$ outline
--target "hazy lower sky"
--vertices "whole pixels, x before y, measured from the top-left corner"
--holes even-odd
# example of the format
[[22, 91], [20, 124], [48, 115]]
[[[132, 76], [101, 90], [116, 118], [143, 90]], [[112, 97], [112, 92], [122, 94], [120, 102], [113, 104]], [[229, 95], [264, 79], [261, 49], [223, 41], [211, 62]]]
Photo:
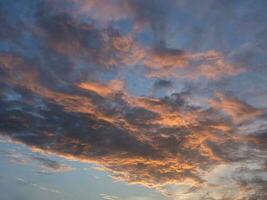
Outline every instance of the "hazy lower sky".
[[0, 0], [0, 200], [227, 200], [267, 200], [267, 55], [267, 0], [262, 0]]

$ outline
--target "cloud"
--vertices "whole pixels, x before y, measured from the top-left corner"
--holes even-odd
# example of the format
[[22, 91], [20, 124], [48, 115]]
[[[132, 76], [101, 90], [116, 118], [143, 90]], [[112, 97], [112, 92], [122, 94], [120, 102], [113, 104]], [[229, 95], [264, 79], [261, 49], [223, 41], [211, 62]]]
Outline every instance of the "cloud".
[[261, 115], [263, 111], [254, 107], [233, 97], [218, 93], [217, 96], [218, 97], [217, 101], [215, 100], [210, 101], [213, 107], [219, 110], [224, 112], [230, 116], [235, 123], [241, 123], [252, 118], [254, 118], [255, 120], [256, 117]]
[[[1, 98], [1, 105], [7, 105], [2, 111], [1, 121], [5, 123], [1, 126], [1, 130], [12, 138], [35, 148], [54, 153], [67, 157], [71, 157], [90, 162], [96, 162], [105, 169], [113, 173], [114, 177], [133, 183], [143, 184], [152, 187], [157, 187], [167, 184], [190, 180], [198, 184], [205, 182], [200, 175], [200, 171], [211, 167], [221, 162], [229, 162], [235, 159], [232, 155], [242, 143], [240, 143], [226, 133], [231, 130], [231, 125], [227, 123], [227, 117], [212, 111], [190, 106], [183, 101], [178, 101], [179, 95], [169, 98], [161, 99], [132, 96], [126, 92], [121, 91], [116, 95], [114, 85], [119, 85], [118, 89], [122, 88], [120, 82], [114, 81], [107, 85], [95, 83], [87, 83], [82, 87], [76, 87], [75, 91], [66, 93], [50, 90], [35, 82], [28, 84], [24, 84], [24, 90], [20, 89], [20, 80], [14, 80], [13, 90], [21, 95], [21, 99], [16, 104], [21, 106], [18, 110], [8, 101]], [[35, 158], [47, 167], [57, 170], [63, 168], [52, 161]], [[40, 99], [45, 106], [41, 107], [31, 103], [36, 99]], [[82, 104], [89, 107], [78, 109]], [[2, 93], [9, 93], [8, 87]], [[25, 134], [26, 130], [32, 134]], [[39, 87], [44, 89], [39, 91]], [[38, 113], [38, 117], [33, 112]]]
[[172, 81], [161, 79], [157, 79], [154, 84], [151, 90], [152, 96], [156, 96], [157, 94], [165, 96], [167, 92], [169, 92], [173, 89], [173, 85]]
[[[247, 139], [233, 132], [235, 128], [230, 122], [238, 115], [242, 116], [257, 117], [254, 113], [261, 112], [238, 100], [222, 95], [218, 95], [221, 104], [215, 104], [216, 98], [210, 102], [212, 107], [208, 108], [190, 105], [182, 92], [162, 99], [154, 98], [133, 96], [124, 89], [121, 81], [115, 80], [106, 84], [95, 82], [86, 82], [65, 91], [52, 90], [39, 83], [38, 75], [26, 83], [23, 79], [8, 79], [11, 83], [6, 86], [3, 81], [1, 97], [10, 94], [10, 85], [12, 83], [12, 92], [21, 97], [13, 102], [5, 98], [1, 98], [2, 109], [0, 118], [2, 122], [1, 131], [15, 140], [26, 144], [35, 149], [55, 153], [66, 158], [76, 159], [81, 161], [98, 163], [104, 170], [111, 172], [114, 178], [134, 184], [142, 184], [149, 187], [160, 188], [165, 185], [181, 182], [188, 182], [194, 185], [200, 185], [206, 182], [201, 175], [203, 170], [210, 170], [218, 164], [253, 159], [249, 156], [239, 152], [240, 148], [246, 147]], [[54, 171], [70, 170], [67, 166], [59, 165], [53, 161], [41, 158], [32, 158], [42, 164], [44, 168]], [[8, 65], [4, 65], [3, 69], [9, 76], [16, 68], [11, 60]], [[11, 58], [17, 63], [18, 58], [15, 56]], [[21, 61], [23, 67], [29, 64]], [[13, 66], [12, 70], [8, 70], [7, 66]], [[26, 71], [21, 71], [21, 78]], [[225, 112], [230, 115], [224, 115], [220, 112]]]
[[15, 163], [13, 164], [27, 165], [29, 166], [31, 162], [37, 163], [37, 168], [38, 168], [37, 172], [42, 174], [46, 174], [57, 173], [73, 171], [74, 170], [72, 167], [55, 160], [52, 160], [48, 158], [37, 156], [30, 155], [27, 153], [21, 154], [23, 153], [16, 152], [19, 150], [10, 151], [12, 150], [4, 152], [6, 157], [11, 161], [9, 162]]
[[15, 178], [13, 179], [19, 183], [27, 185], [37, 189], [41, 191], [52, 193], [54, 193], [58, 195], [64, 195], [65, 197], [65, 194], [57, 190], [52, 188], [48, 188], [44, 186], [29, 182], [22, 178], [18, 177], [14, 177]]
[[43, 170], [38, 171], [41, 173], [53, 173], [64, 172], [68, 172], [73, 170], [73, 168], [64, 164], [62, 164], [56, 161], [41, 157], [35, 157], [37, 156], [33, 157], [32, 156], [32, 160], [36, 161], [40, 163], [43, 169]]
[[[118, 30], [111, 27], [98, 27], [93, 23], [87, 23], [81, 22], [71, 15], [65, 12], [47, 15], [43, 13], [49, 13], [50, 3], [47, 8], [38, 13], [37, 17], [38, 21], [37, 26], [39, 31], [39, 35], [43, 35], [48, 44], [48, 48], [55, 54], [62, 54], [69, 63], [62, 63], [66, 66], [62, 69], [68, 69], [68, 78], [73, 80], [72, 76], [76, 70], [71, 67], [67, 67], [73, 62], [78, 59], [90, 63], [90, 67], [91, 71], [99, 71], [99, 69], [95, 69], [94, 65], [99, 65], [96, 67], [103, 67], [102, 69], [118, 67], [126, 67], [131, 68], [131, 66], [142, 65], [148, 70], [147, 77], [169, 77], [195, 79], [202, 77], [213, 80], [220, 79], [224, 77], [229, 77], [237, 75], [246, 70], [227, 61], [225, 57], [221, 52], [215, 51], [210, 51], [199, 53], [188, 52], [178, 49], [168, 47], [164, 41], [156, 41], [154, 46], [146, 47], [137, 40], [134, 31], [123, 36]], [[85, 79], [89, 74], [88, 68], [79, 68], [79, 77], [75, 78]], [[133, 1], [130, 7], [138, 7], [137, 10], [143, 8], [142, 3]], [[156, 18], [154, 23], [161, 23]], [[105, 6], [100, 2], [98, 7]], [[158, 3], [152, 4], [156, 6]]]
[[155, 34], [159, 38], [163, 31], [166, 27], [165, 26], [167, 19], [168, 14], [169, 16], [170, 11], [175, 4], [174, 2], [168, 0], [163, 3], [157, 0], [155, 1], [148, 0], [146, 2], [138, 0], [134, 0], [122, 1], [123, 0], [115, 1], [104, 0], [96, 1], [80, 0], [76, 0], [72, 2], [79, 6], [78, 13], [86, 13], [95, 19], [101, 21], [102, 23], [114, 20], [127, 19], [133, 20], [137, 27], [149, 27]]
[[168, 88], [172, 87], [172, 82], [167, 80], [157, 80], [154, 85], [155, 88]]
[[[250, 66], [242, 65], [241, 60], [248, 63], [238, 52], [227, 52], [226, 48], [211, 48], [206, 46], [192, 50], [174, 38], [168, 39], [168, 26], [173, 20], [173, 9], [185, 8], [184, 12], [175, 12], [190, 21], [190, 11], [201, 17], [196, 23], [204, 23], [211, 31], [214, 20], [223, 19], [217, 24], [224, 24], [224, 12], [235, 17], [237, 12], [232, 13], [235, 7], [234, 3], [228, 3], [224, 6], [220, 3], [206, 1], [201, 5], [188, 8], [189, 4], [184, 1], [142, 1], [136, 0], [120, 1], [110, 1], [106, 0], [94, 1], [81, 0], [39, 1], [34, 3], [24, 0], [19, 2], [11, 1], [0, 4], [0, 21], [4, 28], [0, 30], [0, 134], [10, 137], [14, 141], [23, 143], [35, 150], [53, 153], [66, 158], [95, 163], [101, 168], [111, 173], [114, 178], [132, 184], [140, 184], [166, 192], [168, 185], [178, 185], [182, 183], [191, 186], [184, 192], [190, 194], [205, 193], [204, 185], [212, 189], [212, 182], [206, 178], [207, 174], [222, 164], [231, 166], [237, 163], [255, 162], [262, 168], [260, 161], [266, 153], [266, 108], [250, 105], [248, 99], [238, 98], [226, 92], [234, 84], [238, 93], [243, 89], [238, 78], [251, 76]], [[32, 157], [37, 162], [43, 166], [44, 171], [70, 171], [70, 167], [42, 157]], [[151, 88], [155, 90], [172, 89], [167, 94], [157, 96], [148, 92]], [[199, 42], [204, 43], [209, 37], [206, 27], [199, 27], [205, 39]], [[194, 86], [200, 91], [180, 91], [185, 85]], [[210, 6], [218, 11], [211, 11], [216, 17], [203, 18], [210, 10]], [[202, 198], [212, 198], [216, 195], [209, 191]], [[221, 185], [217, 185], [218, 193], [222, 194]], [[253, 77], [244, 80], [252, 83]], [[129, 31], [122, 31], [129, 24]], [[216, 25], [215, 32], [222, 30]], [[265, 196], [263, 188], [260, 195]], [[222, 90], [222, 83], [227, 84]]]
[[239, 75], [247, 70], [244, 68], [238, 67], [228, 62], [223, 54], [219, 52], [213, 51], [209, 51], [202, 53], [196, 53], [184, 52], [180, 50], [174, 49], [168, 49], [164, 48], [156, 54], [154, 54], [145, 61], [145, 63], [149, 70], [147, 74], [148, 77], [158, 77], [156, 78], [165, 77], [172, 77], [182, 79], [196, 80], [203, 77], [209, 80], [216, 80], [221, 79], [225, 77], [229, 77]]
[[113, 200], [120, 199], [118, 197], [105, 194], [100, 194], [101, 198], [104, 200]]
[[162, 43], [158, 45], [157, 45], [152, 49], [151, 54], [147, 59], [145, 62], [145, 65], [149, 67], [158, 67], [162, 68], [167, 67], [182, 67], [187, 64], [188, 59], [185, 52], [181, 50], [177, 49], [174, 49], [166, 47], [164, 43], [163, 45]]
[[109, 85], [100, 84], [96, 82], [84, 82], [79, 85], [80, 88], [94, 92], [100, 95], [101, 96], [106, 97], [111, 95], [115, 93], [120, 93], [118, 92], [123, 91], [123, 82], [119, 80], [113, 80], [109, 82]]

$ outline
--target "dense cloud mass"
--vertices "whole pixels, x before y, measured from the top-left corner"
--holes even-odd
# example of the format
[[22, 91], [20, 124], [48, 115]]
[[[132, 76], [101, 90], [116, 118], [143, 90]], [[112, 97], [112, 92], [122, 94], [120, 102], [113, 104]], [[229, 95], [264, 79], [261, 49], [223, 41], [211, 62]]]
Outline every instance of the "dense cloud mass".
[[[267, 199], [266, 153], [267, 143], [266, 74], [266, 46], [267, 18], [265, 1], [218, 1], [206, 0], [196, 5], [196, 1], [130, 0], [62, 0], [58, 1], [46, 0], [2, 0], [0, 7], [0, 133], [35, 150], [54, 153], [64, 157], [97, 164], [117, 179], [133, 184], [140, 184], [157, 189], [170, 196], [178, 194], [170, 190], [167, 186], [183, 184], [187, 187], [180, 195], [184, 195], [183, 199]], [[55, 162], [36, 157], [32, 159], [55, 171], [70, 170], [67, 166], [61, 166]], [[224, 170], [218, 171], [222, 165]]]

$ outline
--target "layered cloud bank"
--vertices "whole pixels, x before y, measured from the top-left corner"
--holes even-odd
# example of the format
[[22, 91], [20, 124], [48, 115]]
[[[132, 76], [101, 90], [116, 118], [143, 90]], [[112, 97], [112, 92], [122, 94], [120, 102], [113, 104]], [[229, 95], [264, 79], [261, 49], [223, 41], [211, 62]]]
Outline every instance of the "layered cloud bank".
[[[246, 1], [239, 4], [231, 2], [203, 1], [202, 5], [190, 7], [192, 1], [149, 1], [130, 0], [124, 1], [94, 0], [62, 0], [54, 2], [49, 0], [23, 1], [0, 1], [0, 134], [39, 150], [86, 162], [93, 162], [111, 173], [114, 178], [131, 183], [135, 183], [158, 189], [168, 195], [183, 199], [265, 199], [267, 194], [266, 187], [266, 132], [267, 128], [266, 89], [266, 48], [264, 42], [266, 30], [266, 15], [262, 8], [267, 6], [264, 1], [253, 3]], [[51, 168], [62, 170], [61, 167], [51, 162], [36, 158], [40, 162]], [[173, 184], [186, 188], [179, 193], [168, 188]], [[235, 189], [230, 191], [227, 185]], [[231, 28], [236, 25], [237, 30]]]

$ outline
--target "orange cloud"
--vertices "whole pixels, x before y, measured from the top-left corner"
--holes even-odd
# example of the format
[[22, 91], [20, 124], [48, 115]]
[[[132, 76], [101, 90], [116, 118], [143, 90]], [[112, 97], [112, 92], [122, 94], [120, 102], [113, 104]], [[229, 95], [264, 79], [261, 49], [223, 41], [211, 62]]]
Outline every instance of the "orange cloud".
[[[208, 192], [212, 192], [216, 199], [220, 199], [216, 192], [221, 194], [225, 191], [222, 183], [232, 190], [221, 178], [221, 174], [214, 174], [221, 179], [212, 183], [206, 175], [221, 165], [233, 166], [238, 162], [242, 167], [251, 163], [260, 171], [266, 171], [266, 125], [266, 109], [260, 109], [230, 95], [218, 93], [215, 98], [210, 99], [207, 105], [193, 105], [194, 95], [201, 99], [207, 94], [193, 94], [183, 98], [182, 93], [160, 98], [135, 95], [131, 94], [123, 81], [130, 76], [130, 81], [134, 86], [135, 82], [145, 77], [146, 90], [156, 78], [166, 78], [164, 87], [176, 89], [176, 84], [193, 86], [192, 94], [199, 85], [189, 83], [196, 80], [202, 83], [202, 79], [213, 81], [236, 76], [246, 70], [228, 59], [228, 54], [218, 51], [189, 52], [168, 46], [172, 40], [163, 40], [170, 32], [166, 30], [170, 21], [165, 19], [169, 15], [173, 16], [170, 8], [184, 4], [169, 0], [162, 1], [150, 0], [78, 0], [58, 1], [50, 1], [29, 5], [23, 3], [15, 6], [11, 4], [4, 5], [0, 19], [3, 25], [0, 35], [3, 36], [3, 48], [13, 53], [0, 53], [0, 134], [32, 147], [32, 151], [40, 151], [84, 162], [93, 162], [102, 169], [111, 173], [114, 178], [133, 184], [140, 184], [163, 191], [170, 185], [185, 184], [190, 187], [184, 194], [192, 193], [200, 195], [189, 199], [203, 198], [199, 192], [205, 192], [203, 199], [210, 199]], [[236, 185], [243, 190], [240, 198], [245, 198], [247, 191], [251, 192], [255, 182], [261, 185], [259, 192], [266, 189], [264, 180], [253, 180], [244, 187], [242, 180]], [[44, 166], [44, 171], [67, 171], [72, 169], [67, 166], [59, 165], [50, 161], [38, 159]], [[239, 57], [230, 57], [237, 62], [241, 59], [254, 64], [254, 51]], [[16, 15], [9, 15], [13, 9], [17, 10], [18, 6], [23, 6], [23, 12]], [[128, 30], [120, 31], [125, 28], [118, 20], [124, 20], [131, 25]], [[148, 32], [152, 41], [142, 42]], [[216, 89], [215, 83], [207, 93]], [[173, 79], [178, 80], [174, 85], [170, 84]], [[203, 40], [206, 31], [200, 36]], [[121, 81], [113, 76], [122, 77]], [[108, 81], [112, 76], [114, 80]]]
[[73, 0], [79, 7], [79, 13], [85, 13], [90, 16], [94, 18], [103, 22], [107, 22], [112, 20], [116, 20], [128, 17], [131, 13], [130, 7], [127, 4], [127, 2], [120, 1], [120, 4], [113, 2], [109, 0]]
[[210, 102], [211, 106], [220, 111], [222, 111], [229, 115], [232, 119], [234, 123], [240, 123], [247, 120], [254, 118], [261, 115], [262, 113], [262, 111], [252, 106], [233, 97], [224, 95], [225, 94], [218, 93], [216, 94], [217, 100], [210, 100]]
[[200, 77], [204, 77], [211, 80], [215, 80], [219, 79], [223, 77], [229, 77], [237, 75], [245, 71], [245, 69], [239, 68], [227, 62], [224, 57], [222, 53], [214, 51], [209, 51], [202, 53], [197, 53], [193, 54], [181, 52], [174, 53], [175, 51], [173, 52], [162, 52], [152, 56], [148, 61], [145, 61], [146, 66], [150, 68], [147, 74], [148, 77], [154, 77], [158, 78], [163, 77], [173, 77], [181, 79], [197, 79]]
[[180, 50], [171, 49], [167, 48], [157, 48], [157, 47], [149, 53], [146, 58], [144, 62], [145, 66], [149, 67], [150, 68], [165, 68], [169, 67], [176, 68], [176, 67], [181, 68], [186, 66], [188, 62], [188, 55], [184, 52]]
[[[229, 77], [238, 75], [246, 70], [239, 68], [227, 61], [225, 57], [221, 52], [215, 51], [210, 51], [198, 53], [189, 52], [185, 52], [181, 50], [167, 47], [163, 44], [150, 47], [146, 47], [138, 42], [135, 37], [136, 33], [134, 30], [126, 35], [122, 35], [117, 31], [110, 28], [99, 28], [93, 25], [78, 22], [75, 18], [68, 15], [61, 15], [57, 16], [51, 16], [41, 22], [41, 29], [47, 37], [49, 46], [56, 52], [68, 56], [69, 60], [78, 59], [89, 62], [103, 68], [123, 68], [130, 69], [134, 66], [143, 65], [147, 71], [146, 77], [172, 77], [180, 79], [197, 79], [201, 76], [211, 80], [216, 80], [225, 77]], [[103, 2], [89, 2], [94, 5], [99, 3], [101, 8]], [[52, 21], [48, 25], [46, 20]], [[74, 34], [79, 31], [79, 34]]]
[[101, 84], [97, 82], [84, 82], [79, 84], [78, 86], [83, 89], [90, 90], [88, 91], [94, 92], [100, 95], [100, 96], [107, 97], [113, 94], [115, 94], [121, 91], [123, 91], [124, 87], [123, 82], [120, 80], [113, 80], [109, 82], [108, 85]]
[[[17, 112], [10, 112], [11, 104], [4, 109], [5, 115], [0, 115], [0, 119], [7, 126], [1, 127], [3, 134], [8, 135], [14, 139], [30, 146], [35, 149], [50, 153], [54, 153], [69, 159], [75, 159], [85, 162], [94, 162], [104, 169], [112, 173], [115, 178], [134, 184], [140, 184], [159, 189], [169, 184], [188, 183], [193, 187], [203, 185], [206, 181], [202, 173], [211, 169], [219, 164], [232, 162], [234, 160], [251, 159], [238, 154], [238, 150], [248, 142], [256, 144], [253, 140], [235, 134], [233, 124], [229, 122], [229, 118], [237, 121], [251, 119], [259, 115], [261, 111], [237, 99], [220, 94], [216, 95], [218, 99], [210, 100], [211, 108], [203, 108], [195, 107], [171, 98], [161, 99], [130, 95], [121, 80], [114, 80], [105, 84], [98, 82], [87, 81], [72, 85], [73, 91], [62, 91], [47, 87], [39, 82], [40, 75], [36, 69], [34, 78], [26, 81], [12, 77], [12, 73], [17, 70], [16, 57], [7, 59], [4, 55], [1, 67], [10, 76], [9, 82], [14, 88], [23, 87], [23, 91], [17, 90], [23, 99], [20, 103], [23, 109]], [[45, 107], [35, 107], [35, 97], [43, 100]], [[27, 66], [29, 70], [20, 73], [31, 74], [33, 70], [28, 63], [22, 60], [22, 65]], [[26, 129], [31, 131], [32, 135], [25, 134]], [[2, 90], [2, 94], [9, 90]]]

